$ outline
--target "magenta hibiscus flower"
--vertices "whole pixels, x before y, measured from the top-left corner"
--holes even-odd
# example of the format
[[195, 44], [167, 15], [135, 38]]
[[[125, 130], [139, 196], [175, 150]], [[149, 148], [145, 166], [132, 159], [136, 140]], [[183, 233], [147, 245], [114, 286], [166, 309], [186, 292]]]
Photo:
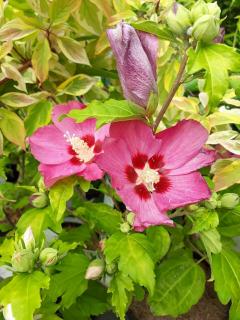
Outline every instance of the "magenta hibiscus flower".
[[209, 189], [201, 174], [195, 171], [200, 168], [211, 164], [214, 160], [215, 156], [214, 152], [203, 148], [203, 144], [207, 141], [208, 134], [204, 127], [198, 122], [191, 120], [185, 120], [180, 122], [175, 126], [161, 132], [155, 136], [147, 125], [140, 121], [132, 121], [120, 122], [112, 124], [110, 128], [110, 137], [106, 139], [103, 147], [104, 151], [98, 158], [97, 162], [101, 168], [110, 175], [113, 187], [115, 188], [128, 208], [136, 214], [134, 224], [136, 230], [141, 231], [148, 226], [163, 224], [171, 225], [174, 223], [167, 216], [166, 211], [172, 209], [209, 198], [211, 194]]
[[39, 170], [43, 176], [46, 186], [49, 187], [62, 178], [76, 174], [83, 177], [87, 180], [96, 180], [102, 178], [103, 174], [102, 171], [95, 162], [96, 156], [102, 152], [102, 143], [108, 131], [108, 126], [105, 126], [96, 131], [95, 129], [96, 123], [96, 119], [90, 119], [80, 123], [76, 123], [73, 119], [65, 118], [61, 121], [59, 121], [59, 117], [73, 109], [82, 109], [84, 105], [76, 101], [71, 101], [69, 103], [55, 106], [52, 116], [53, 122], [54, 124], [39, 128], [29, 139], [32, 154], [40, 163]]

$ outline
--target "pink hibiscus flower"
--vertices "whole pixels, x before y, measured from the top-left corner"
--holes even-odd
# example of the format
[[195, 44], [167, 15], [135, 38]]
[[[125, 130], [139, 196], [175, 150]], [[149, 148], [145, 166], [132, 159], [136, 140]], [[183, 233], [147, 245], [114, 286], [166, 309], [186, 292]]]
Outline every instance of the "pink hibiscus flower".
[[167, 216], [166, 211], [172, 209], [209, 198], [211, 194], [209, 189], [201, 174], [195, 171], [200, 168], [211, 164], [214, 160], [215, 156], [215, 152], [202, 148], [208, 137], [207, 132], [200, 123], [192, 120], [185, 120], [180, 122], [175, 126], [159, 133], [155, 136], [147, 125], [140, 121], [132, 121], [120, 122], [112, 124], [110, 128], [110, 137], [106, 139], [103, 146], [104, 152], [98, 157], [97, 162], [101, 168], [110, 175], [112, 184], [117, 191], [128, 208], [135, 213], [135, 219], [134, 224], [135, 230], [141, 231], [151, 225], [157, 225], [162, 224], [171, 225], [174, 223]]
[[43, 176], [46, 187], [51, 187], [55, 182], [65, 177], [76, 174], [83, 177], [87, 180], [96, 180], [102, 178], [103, 174], [102, 171], [95, 162], [96, 156], [102, 152], [102, 143], [108, 133], [108, 126], [105, 126], [96, 131], [95, 129], [96, 123], [96, 119], [90, 119], [80, 123], [76, 123], [73, 119], [65, 118], [61, 121], [58, 120], [60, 116], [69, 112], [73, 109], [80, 109], [84, 108], [84, 105], [76, 101], [71, 101], [69, 103], [55, 106], [52, 116], [53, 124], [40, 128], [29, 138], [29, 140], [31, 151], [34, 156], [40, 163], [39, 170]]

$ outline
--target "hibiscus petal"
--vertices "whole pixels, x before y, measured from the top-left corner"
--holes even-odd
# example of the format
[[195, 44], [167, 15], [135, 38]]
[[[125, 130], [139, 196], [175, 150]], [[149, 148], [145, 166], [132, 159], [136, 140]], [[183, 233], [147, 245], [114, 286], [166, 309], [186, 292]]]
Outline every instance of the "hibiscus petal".
[[125, 170], [131, 161], [129, 150], [128, 150], [126, 145], [123, 140], [119, 140], [107, 138], [103, 145], [103, 150], [104, 152], [96, 157], [95, 161], [101, 169], [108, 173], [111, 177], [112, 186], [115, 188], [119, 188], [123, 185], [129, 182], [126, 175]]
[[110, 125], [108, 124], [101, 127], [101, 128], [96, 131], [95, 135], [95, 139], [96, 141], [98, 140], [103, 141], [108, 135], [109, 137], [109, 131]]
[[58, 164], [66, 161], [72, 158], [72, 155], [68, 151], [68, 145], [61, 131], [53, 125], [49, 125], [38, 129], [29, 139], [30, 146], [31, 148], [31, 152], [37, 160], [43, 163], [48, 164]]
[[63, 132], [64, 133], [69, 132], [70, 135], [76, 134], [74, 135], [81, 137], [87, 134], [89, 134], [93, 135], [94, 133], [95, 128], [96, 124], [96, 120], [92, 119], [87, 120], [81, 123], [76, 123], [73, 119], [66, 117], [64, 119], [60, 120], [59, 119], [60, 116], [68, 113], [73, 109], [81, 109], [85, 107], [84, 104], [81, 103], [77, 101], [71, 101], [66, 104], [56, 105], [53, 110], [52, 117], [53, 121], [57, 128]]
[[210, 150], [203, 148], [196, 156], [184, 165], [183, 166], [176, 169], [170, 170], [169, 169], [168, 175], [181, 175], [189, 173], [197, 170], [203, 167], [209, 166], [212, 163], [216, 160], [216, 153], [214, 150]]
[[183, 120], [176, 125], [161, 132], [156, 135], [162, 141], [161, 154], [163, 155], [164, 169], [175, 169], [181, 167], [189, 161], [199, 153], [202, 148], [208, 137], [208, 133], [206, 129], [198, 122], [193, 120]]
[[134, 221], [134, 229], [138, 231], [142, 231], [146, 228], [152, 225], [168, 225], [173, 226], [173, 220], [169, 219], [166, 213], [160, 210], [156, 205], [154, 201], [153, 197], [151, 197], [147, 200], [142, 200], [136, 193], [133, 186], [129, 185], [125, 185], [123, 188], [117, 191], [120, 196], [127, 207], [136, 214]]
[[86, 179], [86, 180], [91, 181], [97, 180], [102, 178], [104, 174], [104, 172], [100, 169], [96, 163], [89, 163], [91, 164], [86, 164], [86, 168], [80, 173], [77, 175], [82, 176]]
[[47, 188], [51, 187], [54, 184], [58, 181], [64, 178], [81, 172], [86, 168], [86, 164], [77, 164], [73, 162], [71, 160], [57, 165], [50, 165], [40, 164], [38, 169], [44, 178], [44, 182]]
[[132, 101], [141, 106], [146, 107], [151, 91], [155, 92], [156, 88], [155, 73], [153, 73], [152, 67], [147, 55], [142, 45], [139, 37], [135, 29], [131, 26], [123, 22], [120, 22], [115, 29], [108, 29], [107, 32], [108, 38], [117, 61], [117, 67], [119, 76], [123, 90], [125, 98]]
[[186, 175], [170, 176], [166, 176], [169, 182], [169, 186], [162, 192], [154, 192], [153, 196], [158, 207], [162, 210], [168, 210], [194, 203], [207, 199], [212, 195], [205, 181], [199, 172], [195, 172]]
[[140, 153], [149, 156], [149, 158], [158, 153], [161, 149], [161, 141], [155, 138], [152, 131], [150, 127], [143, 122], [138, 120], [134, 120], [130, 121], [126, 121], [113, 123], [110, 128], [110, 137], [118, 139], [123, 139], [127, 145], [132, 157]]

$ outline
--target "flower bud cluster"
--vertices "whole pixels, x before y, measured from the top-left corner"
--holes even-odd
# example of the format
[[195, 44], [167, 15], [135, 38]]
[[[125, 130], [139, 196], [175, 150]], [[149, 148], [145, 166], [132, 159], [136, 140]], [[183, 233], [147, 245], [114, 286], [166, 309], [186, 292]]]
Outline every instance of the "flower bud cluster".
[[213, 193], [210, 199], [204, 202], [205, 207], [206, 207], [209, 209], [223, 208], [230, 209], [234, 209], [238, 204], [239, 206], [240, 200], [239, 195], [235, 193], [226, 193], [222, 195], [221, 196], [216, 193]]
[[166, 18], [167, 23], [169, 27], [172, 32], [179, 36], [188, 36], [193, 38], [194, 40], [201, 41], [208, 43], [213, 41], [219, 34], [220, 30], [220, 15], [221, 11], [219, 6], [218, 6], [217, 2], [211, 3], [207, 3], [203, 0], [198, 0], [193, 6], [191, 10], [189, 10], [179, 3], [175, 2], [169, 11]]

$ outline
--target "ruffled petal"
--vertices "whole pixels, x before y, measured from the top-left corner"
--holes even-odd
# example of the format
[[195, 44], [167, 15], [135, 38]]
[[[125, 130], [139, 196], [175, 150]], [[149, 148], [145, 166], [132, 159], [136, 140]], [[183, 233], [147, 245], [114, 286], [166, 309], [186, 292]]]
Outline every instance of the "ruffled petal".
[[153, 196], [157, 205], [159, 209], [164, 211], [194, 203], [210, 198], [211, 193], [205, 181], [199, 172], [195, 172], [185, 175], [171, 176], [167, 176], [168, 182], [168, 188], [163, 188], [163, 192], [154, 192]]
[[97, 180], [102, 178], [104, 174], [104, 172], [100, 169], [96, 163], [88, 163], [90, 164], [86, 164], [86, 168], [80, 173], [77, 175], [82, 176], [86, 179], [86, 180], [91, 181]]
[[156, 135], [162, 142], [161, 151], [162, 156], [163, 154], [164, 169], [175, 169], [179, 168], [184, 165], [188, 162], [192, 160], [198, 154], [202, 148], [208, 137], [208, 133], [206, 129], [198, 122], [193, 120], [183, 120], [176, 125], [161, 132]]
[[58, 164], [66, 161], [72, 158], [72, 155], [68, 151], [68, 145], [61, 131], [53, 125], [43, 127], [39, 128], [29, 139], [30, 146], [31, 152], [37, 160], [45, 164]]

